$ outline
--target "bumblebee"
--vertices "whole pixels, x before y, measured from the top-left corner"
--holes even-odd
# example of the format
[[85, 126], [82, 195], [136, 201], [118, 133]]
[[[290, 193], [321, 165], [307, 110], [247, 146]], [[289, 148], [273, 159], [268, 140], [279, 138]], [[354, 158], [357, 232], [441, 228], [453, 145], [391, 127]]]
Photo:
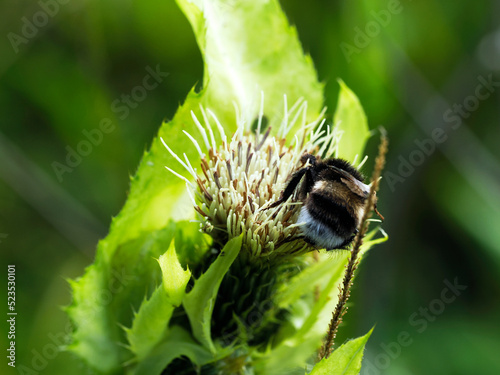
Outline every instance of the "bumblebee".
[[[337, 158], [321, 160], [310, 154], [304, 154], [300, 160], [305, 166], [292, 174], [288, 183], [278, 200], [272, 204], [269, 208], [275, 207], [284, 202], [296, 191], [301, 181], [303, 181], [297, 192], [297, 199], [303, 202], [298, 220], [299, 223], [306, 223], [300, 227], [305, 241], [317, 247], [329, 250], [346, 248], [353, 240], [356, 234], [365, 210], [365, 203], [369, 195], [370, 186], [365, 184], [363, 177], [358, 170], [345, 160]], [[378, 212], [375, 205], [375, 211], [383, 221], [383, 217]]]

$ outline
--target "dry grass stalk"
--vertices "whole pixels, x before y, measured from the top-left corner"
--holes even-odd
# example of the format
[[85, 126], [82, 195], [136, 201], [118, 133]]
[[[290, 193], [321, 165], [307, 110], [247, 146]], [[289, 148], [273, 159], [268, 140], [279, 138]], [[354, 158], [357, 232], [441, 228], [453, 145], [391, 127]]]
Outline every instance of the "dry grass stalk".
[[381, 173], [385, 164], [385, 157], [388, 147], [388, 140], [384, 131], [382, 131], [381, 139], [373, 173], [371, 179], [370, 193], [365, 205], [365, 211], [360, 224], [359, 231], [354, 241], [349, 261], [347, 265], [342, 284], [339, 287], [339, 300], [332, 314], [332, 318], [330, 322], [328, 332], [324, 344], [318, 354], [318, 361], [324, 358], [328, 358], [333, 350], [334, 340], [336, 336], [338, 328], [342, 321], [342, 319], [348, 308], [346, 304], [350, 296], [350, 289], [353, 283], [354, 274], [360, 262], [359, 255], [363, 240], [368, 228], [368, 219], [372, 216], [372, 212], [375, 208], [376, 193], [378, 189]]

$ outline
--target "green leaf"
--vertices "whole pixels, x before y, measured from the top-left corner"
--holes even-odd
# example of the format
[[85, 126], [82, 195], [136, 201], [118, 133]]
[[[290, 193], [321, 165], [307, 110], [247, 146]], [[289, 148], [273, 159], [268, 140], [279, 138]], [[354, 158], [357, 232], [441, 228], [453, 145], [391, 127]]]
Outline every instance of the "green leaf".
[[313, 370], [311, 371], [309, 375], [355, 375], [359, 374], [365, 345], [373, 330], [373, 327], [366, 335], [347, 342], [333, 352], [328, 358], [324, 358], [314, 366]]
[[[331, 319], [331, 315], [337, 303], [338, 297], [338, 287], [342, 281], [349, 254], [346, 250], [333, 253], [320, 252], [320, 261], [309, 266], [291, 279], [280, 290], [277, 294], [275, 301], [280, 307], [289, 309], [290, 313], [289, 322], [282, 326], [278, 335], [273, 341], [279, 344], [265, 356], [261, 356], [256, 363], [256, 368], [266, 369], [263, 373], [268, 373], [272, 370], [278, 372], [280, 361], [274, 359], [281, 356], [293, 358], [295, 363], [305, 360], [318, 349]], [[383, 231], [384, 237], [373, 239], [379, 228], [370, 231], [365, 237], [365, 241], [361, 250], [361, 254], [365, 253], [374, 245], [387, 240], [387, 235]], [[321, 287], [319, 297], [315, 302], [312, 298], [312, 292], [317, 286]], [[290, 370], [289, 364], [281, 361], [282, 366], [279, 371]]]
[[201, 365], [214, 360], [214, 356], [208, 350], [197, 343], [188, 332], [178, 326], [172, 326], [164, 339], [144, 360], [139, 363], [132, 373], [135, 375], [159, 375], [172, 360], [181, 356], [187, 356], [194, 364]]
[[85, 275], [75, 281], [70, 282], [73, 292], [73, 302], [67, 309], [67, 313], [76, 325], [76, 329], [69, 349], [84, 359], [93, 368], [102, 373], [112, 373], [120, 369], [123, 363], [131, 359], [132, 353], [125, 348], [127, 341], [123, 330], [119, 326], [131, 326], [133, 318], [133, 309], [139, 309], [148, 291], [152, 291], [161, 281], [161, 272], [156, 260], [168, 247], [172, 240], [174, 233], [175, 223], [170, 223], [167, 227], [161, 230], [143, 234], [135, 240], [127, 241], [116, 248], [112, 257], [106, 260], [105, 247], [110, 245], [106, 240], [100, 241], [95, 263], [87, 269]]
[[[295, 337], [299, 341], [306, 337], [323, 337], [327, 328], [338, 300], [338, 287], [342, 281], [347, 263], [349, 258], [349, 251], [337, 252], [334, 256], [330, 271], [331, 275], [328, 281], [321, 281], [320, 285], [325, 285], [321, 291], [318, 299], [315, 303], [308, 317]], [[367, 234], [364, 239], [364, 243], [361, 248], [360, 257], [361, 261], [363, 256], [373, 245], [383, 242], [387, 240], [387, 235], [383, 231], [384, 237], [380, 238], [372, 239], [379, 229], [374, 229]], [[322, 253], [320, 262], [324, 262], [331, 259], [332, 256], [327, 253]]]
[[177, 222], [177, 227], [174, 240], [175, 244], [175, 248], [179, 261], [183, 268], [190, 267], [188, 266], [194, 267], [200, 263], [206, 251], [211, 247], [208, 245], [212, 243], [212, 238], [208, 235], [200, 231], [199, 223], [185, 221]]
[[72, 337], [73, 342], [69, 345], [68, 349], [82, 358], [93, 368], [103, 373], [112, 373], [118, 370], [122, 361], [122, 349], [115, 345], [115, 340], [119, 340], [118, 330], [118, 326], [108, 318], [107, 309], [105, 305], [95, 298], [102, 290], [102, 285], [106, 284], [106, 274], [103, 270], [102, 260], [98, 257], [95, 264], [87, 268], [85, 275], [80, 279], [76, 281], [70, 281], [73, 293], [73, 302], [66, 310], [73, 321], [78, 322], [78, 326]]
[[337, 107], [334, 117], [334, 123], [343, 134], [339, 143], [337, 152], [337, 156], [353, 162], [357, 154], [358, 156], [357, 163], [361, 162], [365, 145], [370, 135], [366, 116], [357, 96], [351, 91], [343, 81], [339, 79], [340, 89]]
[[[291, 312], [290, 323], [282, 327], [275, 340], [278, 344], [255, 361], [255, 366], [259, 374], [278, 373], [290, 373], [294, 366], [303, 369], [306, 362], [319, 348], [326, 331], [338, 297], [338, 286], [342, 279], [348, 254], [346, 250], [333, 253], [320, 252], [320, 261], [311, 267], [312, 271], [308, 268], [290, 280], [287, 284], [293, 290], [282, 298], [278, 297], [278, 303], [285, 306], [286, 301], [290, 303], [289, 309]], [[322, 286], [318, 300], [314, 301], [311, 291], [317, 285]], [[290, 361], [278, 360], [275, 358], [290, 358]], [[304, 299], [298, 297], [304, 297], [304, 292], [308, 298]]]
[[304, 54], [298, 39], [296, 29], [290, 26], [277, 0], [243, 0], [233, 6], [222, 0], [176, 0], [191, 23], [205, 62], [204, 77], [205, 95], [203, 104], [213, 109], [221, 110], [217, 114], [228, 120], [234, 119], [233, 102], [240, 108], [242, 120], [251, 124], [258, 115], [262, 91], [264, 92], [265, 114], [269, 120], [273, 130], [277, 130], [283, 115], [283, 94], [287, 95], [289, 107], [301, 97], [307, 100], [310, 119], [316, 118], [321, 110], [323, 103], [323, 85], [319, 83], [311, 58]]
[[166, 330], [174, 309], [163, 287], [159, 286], [154, 292], [150, 299], [146, 300], [142, 303], [130, 329], [126, 329], [127, 338], [130, 345], [130, 349], [135, 355], [138, 361], [142, 361], [158, 343], [165, 334]]
[[315, 350], [311, 350], [311, 347], [316, 347], [318, 342], [316, 338], [309, 338], [299, 343], [291, 342], [284, 342], [276, 348], [265, 353], [265, 355], [255, 355], [257, 358], [252, 362], [255, 370], [255, 374], [259, 375], [278, 374], [303, 374], [304, 372], [305, 363], [315, 354]]
[[[318, 300], [314, 305], [311, 312], [298, 333], [299, 337], [301, 333], [305, 335], [304, 337], [311, 337], [316, 335], [322, 338], [331, 319], [331, 315], [338, 301], [338, 287], [342, 281], [347, 263], [349, 259], [349, 251], [339, 252], [333, 255], [325, 252], [320, 255], [320, 263], [330, 261], [330, 276], [329, 280], [321, 280], [319, 285], [326, 285], [321, 291]], [[362, 260], [363, 255], [375, 245], [386, 241], [388, 237], [386, 233], [382, 231], [383, 237], [374, 239], [375, 234], [381, 229], [377, 228], [369, 232], [364, 237], [360, 252], [359, 259]]]
[[192, 290], [184, 297], [183, 304], [189, 319], [194, 337], [213, 353], [216, 350], [211, 338], [211, 318], [216, 296], [221, 282], [226, 273], [240, 251], [242, 240], [242, 236], [230, 240], [225, 246], [215, 261], [210, 266], [206, 272], [196, 281]]
[[347, 252], [343, 252], [338, 256], [323, 259], [310, 265], [288, 281], [286, 285], [282, 285], [276, 296], [275, 301], [280, 308], [285, 308], [297, 301], [303, 296], [314, 291], [317, 285], [325, 285], [334, 273], [342, 269], [345, 264]]
[[169, 249], [165, 254], [161, 255], [158, 261], [162, 270], [163, 284], [163, 288], [167, 295], [170, 302], [175, 306], [180, 306], [180, 305], [185, 294], [185, 288], [191, 276], [189, 269], [185, 270], [182, 267], [178, 259], [174, 243], [172, 243], [169, 248]]
[[172, 314], [175, 307], [180, 305], [185, 294], [185, 288], [191, 276], [190, 270], [184, 271], [179, 262], [173, 241], [168, 250], [159, 258], [158, 262], [161, 268], [163, 282], [161, 286], [156, 289], [150, 299], [143, 301], [137, 314], [135, 314], [131, 329], [126, 329], [127, 339], [130, 344], [130, 348], [135, 354], [138, 361], [141, 361], [162, 338], [165, 333]]
[[[314, 304], [312, 310], [304, 323], [294, 337], [295, 341], [299, 342], [308, 337], [316, 337], [319, 343], [324, 336], [331, 318], [331, 314], [337, 304], [338, 296], [338, 286], [342, 281], [348, 259], [349, 252], [344, 251], [336, 254], [335, 255], [337, 261], [332, 264], [331, 273], [327, 283], [321, 283], [325, 286], [321, 290], [318, 300]], [[323, 253], [323, 263], [328, 255]]]

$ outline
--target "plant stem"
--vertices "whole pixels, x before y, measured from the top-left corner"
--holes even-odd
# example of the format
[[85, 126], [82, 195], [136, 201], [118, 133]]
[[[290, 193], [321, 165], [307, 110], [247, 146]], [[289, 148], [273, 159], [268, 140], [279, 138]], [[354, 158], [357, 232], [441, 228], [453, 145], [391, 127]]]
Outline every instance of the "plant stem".
[[368, 220], [371, 216], [376, 204], [376, 195], [379, 185], [380, 176], [385, 163], [385, 157], [388, 147], [388, 140], [384, 130], [382, 130], [381, 141], [379, 146], [378, 155], [375, 162], [375, 167], [371, 179], [371, 183], [369, 195], [365, 205], [365, 209], [351, 252], [342, 283], [339, 287], [339, 295], [338, 302], [332, 314], [332, 318], [330, 322], [328, 332], [324, 344], [318, 354], [318, 361], [326, 357], [327, 359], [333, 350], [334, 340], [336, 336], [338, 328], [342, 321], [342, 319], [348, 308], [346, 304], [350, 296], [350, 291], [354, 278], [354, 274], [359, 264], [360, 260], [359, 256], [364, 237], [368, 229]]

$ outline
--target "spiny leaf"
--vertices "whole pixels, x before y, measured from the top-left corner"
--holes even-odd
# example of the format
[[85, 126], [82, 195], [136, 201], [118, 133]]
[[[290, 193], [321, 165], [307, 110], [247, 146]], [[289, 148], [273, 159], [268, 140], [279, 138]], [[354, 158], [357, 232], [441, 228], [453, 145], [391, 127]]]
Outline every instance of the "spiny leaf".
[[[310, 314], [300, 329], [294, 337], [294, 339], [298, 342], [302, 341], [305, 337], [316, 337], [320, 342], [325, 333], [333, 311], [338, 299], [338, 286], [341, 282], [345, 271], [345, 266], [348, 260], [348, 252], [346, 251], [336, 255], [340, 258], [335, 263], [335, 267], [331, 269], [331, 275], [326, 283], [322, 283], [323, 286], [320, 291], [318, 299], [314, 304]], [[319, 261], [325, 261], [324, 259]], [[326, 257], [326, 255], [321, 256]]]
[[178, 326], [174, 326], [168, 330], [165, 339], [143, 360], [139, 363], [132, 373], [135, 375], [159, 375], [172, 360], [181, 356], [187, 356], [194, 364], [201, 365], [207, 363], [215, 359], [211, 353], [205, 348], [198, 344], [187, 331]]
[[126, 329], [127, 338], [130, 345], [130, 350], [136, 355], [136, 360], [140, 361], [144, 359], [165, 334], [166, 330], [174, 309], [163, 287], [159, 286], [154, 292], [149, 300], [146, 300], [142, 303], [130, 329]]
[[183, 304], [189, 319], [194, 337], [206, 347], [214, 353], [215, 347], [212, 341], [210, 329], [211, 327], [211, 318], [215, 300], [221, 281], [238, 254], [241, 248], [242, 236], [232, 239], [227, 243], [215, 261], [210, 266], [206, 272], [196, 281], [192, 290], [184, 297]]
[[161, 255], [158, 261], [162, 271], [163, 284], [163, 288], [171, 303], [175, 306], [180, 306], [180, 305], [185, 294], [185, 288], [191, 276], [189, 269], [185, 270], [182, 267], [178, 259], [175, 248], [174, 243], [171, 243], [169, 249], [165, 254]]
[[355, 375], [359, 374], [365, 345], [373, 330], [373, 327], [366, 335], [347, 342], [333, 352], [328, 358], [324, 358], [314, 366], [313, 370], [311, 371], [309, 375]]
[[221, 109], [217, 116], [221, 119], [234, 120], [233, 102], [240, 110], [241, 119], [247, 123], [252, 123], [258, 114], [262, 92], [264, 92], [265, 114], [274, 130], [277, 130], [282, 119], [283, 95], [287, 95], [289, 107], [301, 97], [308, 101], [309, 116], [314, 119], [321, 111], [323, 85], [319, 83], [311, 58], [303, 53], [295, 28], [290, 26], [277, 0], [240, 0], [236, 6], [228, 6], [227, 2], [222, 0], [176, 0], [191, 23], [205, 62], [204, 77], [204, 85], [207, 89], [203, 103], [213, 109]]
[[262, 355], [256, 355], [257, 359], [254, 362], [255, 373], [259, 375], [275, 374], [278, 375], [303, 374], [305, 365], [307, 362], [315, 352], [311, 348], [317, 346], [317, 338], [310, 338], [298, 343], [284, 342], [276, 348]]
[[340, 157], [352, 162], [358, 154], [358, 164], [362, 156], [365, 145], [370, 135], [366, 116], [357, 96], [352, 92], [342, 80], [339, 80], [340, 88], [338, 102], [334, 118], [334, 123], [343, 134], [338, 145], [337, 157]]
[[[276, 340], [278, 344], [257, 359], [255, 366], [259, 369], [261, 374], [274, 373], [289, 373], [293, 370], [304, 368], [306, 362], [316, 351], [321, 345], [321, 341], [325, 334], [333, 310], [337, 300], [338, 291], [337, 287], [341, 281], [347, 259], [348, 251], [336, 253], [334, 258], [324, 252], [320, 254], [320, 260], [317, 265], [312, 267], [317, 270], [318, 279], [315, 280], [321, 287], [320, 295], [317, 301], [313, 300], [310, 292], [309, 299], [296, 298], [309, 288], [315, 288], [315, 283], [307, 287], [299, 285], [306, 280], [314, 283], [314, 274], [306, 273], [304, 277], [299, 274], [289, 281], [294, 292], [285, 296], [281, 303], [287, 300], [291, 302], [290, 310], [294, 313], [290, 325], [284, 325], [278, 334]], [[275, 358], [292, 358], [293, 362], [281, 361], [276, 361]], [[330, 270], [325, 278], [324, 273], [327, 264]], [[298, 314], [296, 312], [301, 310], [305, 310]], [[296, 368], [291, 366], [292, 362]]]
[[69, 346], [68, 349], [85, 360], [89, 366], [101, 372], [106, 374], [115, 372], [120, 367], [121, 361], [121, 349], [114, 344], [114, 340], [118, 340], [118, 328], [112, 323], [108, 321], [107, 314], [107, 306], [101, 303], [95, 297], [102, 291], [103, 285], [106, 285], [106, 275], [102, 261], [98, 257], [95, 264], [87, 268], [84, 276], [78, 280], [70, 282], [73, 293], [73, 302], [66, 310], [72, 320], [78, 323], [77, 330], [73, 333], [72, 342]]
[[131, 351], [135, 353], [137, 361], [140, 361], [157, 345], [164, 335], [175, 307], [180, 305], [185, 294], [185, 289], [191, 275], [189, 270], [184, 271], [178, 260], [173, 240], [167, 251], [161, 255], [158, 261], [162, 271], [162, 285], [156, 289], [149, 300], [145, 300], [141, 305], [138, 312], [134, 317], [133, 323], [131, 328], [126, 330], [127, 337]]
[[296, 302], [299, 298], [308, 293], [312, 293], [317, 286], [326, 284], [336, 270], [340, 269], [344, 266], [345, 256], [336, 256], [334, 257], [326, 258], [312, 264], [290, 279], [286, 284], [281, 287], [279, 292], [277, 293], [275, 301], [280, 308], [285, 308]]
[[112, 256], [106, 259], [104, 247], [110, 245], [108, 241], [104, 240], [99, 243], [98, 251], [95, 264], [87, 268], [85, 275], [79, 279], [71, 282], [73, 293], [73, 302], [67, 309], [68, 314], [77, 327], [73, 335], [73, 342], [68, 348], [87, 361], [91, 367], [102, 373], [112, 373], [121, 367], [123, 363], [131, 359], [132, 353], [125, 348], [126, 342], [125, 332], [119, 326], [131, 326], [133, 318], [133, 309], [138, 309], [148, 293], [156, 287], [161, 281], [161, 272], [156, 260], [167, 248], [173, 237], [175, 224], [171, 223], [165, 228], [161, 230], [143, 234], [134, 240], [128, 241], [117, 247]]

